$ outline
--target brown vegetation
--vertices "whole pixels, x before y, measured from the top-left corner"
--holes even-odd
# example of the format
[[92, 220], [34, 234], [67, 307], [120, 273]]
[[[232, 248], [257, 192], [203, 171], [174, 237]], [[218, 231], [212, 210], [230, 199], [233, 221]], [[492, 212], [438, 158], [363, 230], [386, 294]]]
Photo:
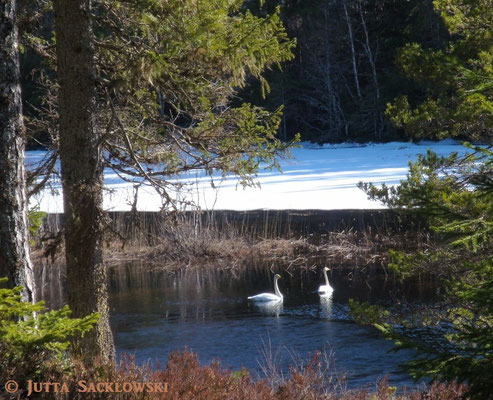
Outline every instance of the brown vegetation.
[[[336, 219], [331, 215], [330, 226], [326, 226], [327, 215], [313, 222], [314, 215], [310, 214], [312, 226], [301, 225], [304, 216], [300, 216], [298, 222], [290, 216], [241, 217], [234, 220], [228, 216], [211, 216], [198, 213], [183, 213], [170, 218], [164, 218], [159, 214], [147, 215], [143, 213], [138, 215], [124, 214], [113, 215], [107, 224], [107, 237], [104, 253], [106, 265], [112, 265], [134, 260], [144, 261], [149, 266], [164, 265], [169, 269], [200, 265], [218, 268], [230, 268], [245, 264], [270, 263], [278, 263], [288, 268], [313, 268], [318, 264], [355, 268], [384, 268], [388, 262], [388, 249], [415, 250], [430, 246], [432, 241], [427, 233], [411, 226], [407, 229], [395, 229], [396, 224], [390, 224], [384, 220], [379, 223], [364, 221], [360, 215], [357, 221], [353, 218]], [[60, 223], [51, 217], [45, 225], [44, 234], [45, 240], [41, 242], [42, 251], [37, 251], [38, 261], [42, 255], [53, 257], [53, 248], [58, 248], [57, 258], [61, 250], [59, 230]]]
[[417, 235], [416, 232], [396, 234], [389, 232], [381, 233], [370, 228], [359, 232], [352, 228], [312, 235], [298, 235], [294, 233], [287, 235], [260, 235], [249, 232], [238, 233], [235, 229], [226, 227], [221, 229], [212, 225], [199, 227], [190, 225], [189, 221], [182, 221], [164, 230], [161, 235], [153, 237], [151, 243], [140, 235], [109, 243], [105, 250], [105, 259], [108, 264], [120, 263], [131, 259], [144, 261], [148, 264], [165, 265], [169, 268], [179, 268], [184, 266], [205, 265], [221, 268], [241, 265], [245, 263], [257, 264], [258, 262], [279, 263], [290, 268], [314, 268], [317, 264], [332, 265], [353, 268], [382, 268], [388, 263], [388, 249], [418, 249], [429, 245], [429, 238], [424, 234]]
[[[233, 371], [221, 368], [218, 361], [206, 366], [201, 366], [197, 357], [192, 352], [172, 353], [163, 369], [158, 365], [154, 368], [149, 365], [137, 366], [132, 358], [124, 357], [118, 368], [114, 365], [100, 363], [87, 367], [77, 361], [69, 370], [55, 368], [44, 376], [44, 381], [65, 383], [67, 392], [59, 391], [55, 394], [52, 387], [50, 392], [40, 391], [29, 398], [56, 399], [124, 399], [221, 400], [225, 399], [232, 400], [293, 400], [297, 399], [316, 400], [419, 400], [423, 399], [438, 400], [459, 400], [465, 391], [465, 386], [453, 384], [434, 384], [427, 390], [404, 390], [400, 393], [385, 379], [378, 382], [374, 389], [364, 389], [350, 390], [340, 386], [330, 386], [331, 380], [324, 366], [323, 358], [317, 353], [307, 364], [291, 368], [291, 375], [274, 386], [265, 379], [252, 379], [247, 370]], [[130, 390], [126, 392], [122, 391], [125, 383], [160, 383], [168, 391], [164, 392]], [[99, 381], [104, 383], [98, 387], [104, 391], [97, 391]], [[3, 398], [9, 398], [5, 393]], [[16, 393], [22, 395], [27, 393]]]

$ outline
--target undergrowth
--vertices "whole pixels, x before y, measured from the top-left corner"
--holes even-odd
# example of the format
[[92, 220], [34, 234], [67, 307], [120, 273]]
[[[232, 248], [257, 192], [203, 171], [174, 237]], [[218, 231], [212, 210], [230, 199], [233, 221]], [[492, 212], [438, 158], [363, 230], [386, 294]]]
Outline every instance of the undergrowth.
[[[201, 366], [196, 355], [188, 351], [172, 353], [165, 366], [145, 364], [139, 367], [131, 357], [123, 357], [118, 367], [114, 364], [94, 363], [90, 368], [75, 360], [70, 368], [59, 369], [56, 364], [42, 379], [46, 382], [60, 382], [60, 388], [66, 388], [55, 393], [52, 387], [50, 392], [44, 391], [33, 393], [29, 398], [48, 399], [155, 399], [178, 400], [294, 400], [420, 400], [424, 399], [437, 400], [459, 400], [465, 391], [465, 387], [454, 384], [434, 384], [427, 390], [398, 391], [385, 379], [380, 380], [373, 389], [357, 389], [331, 388], [326, 386], [327, 379], [320, 353], [316, 355], [304, 365], [291, 368], [290, 376], [274, 386], [270, 385], [267, 379], [253, 379], [247, 370], [234, 371], [227, 369], [222, 369], [219, 362], [214, 362], [209, 365]], [[3, 399], [21, 398], [27, 394], [27, 388], [22, 388], [11, 397], [3, 391]], [[135, 384], [149, 383], [143, 389], [124, 392], [122, 388]], [[166, 391], [156, 392], [156, 384]], [[98, 384], [104, 391], [98, 392]]]
[[398, 235], [378, 233], [370, 229], [363, 232], [359, 232], [351, 229], [337, 232], [328, 232], [321, 235], [304, 237], [298, 236], [283, 237], [243, 236], [210, 227], [197, 231], [183, 223], [166, 234], [153, 238], [151, 244], [134, 237], [124, 241], [108, 241], [105, 253], [105, 259], [108, 264], [118, 264], [125, 261], [134, 260], [144, 261], [148, 264], [166, 264], [168, 268], [198, 265], [219, 267], [240, 265], [244, 263], [270, 262], [281, 263], [289, 267], [311, 268], [321, 263], [353, 268], [381, 268], [388, 264], [388, 252], [391, 248], [405, 251], [428, 248], [432, 245], [431, 239], [424, 234], [411, 233]]

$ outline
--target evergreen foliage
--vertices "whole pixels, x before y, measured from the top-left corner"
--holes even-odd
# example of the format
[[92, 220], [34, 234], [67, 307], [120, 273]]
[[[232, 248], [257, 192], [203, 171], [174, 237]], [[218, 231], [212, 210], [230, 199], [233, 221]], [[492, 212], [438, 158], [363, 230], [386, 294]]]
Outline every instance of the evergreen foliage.
[[[413, 347], [417, 352], [416, 359], [406, 365], [413, 377], [429, 376], [434, 380], [459, 381], [467, 384], [470, 398], [489, 399], [493, 390], [493, 258], [493, 148], [464, 144], [472, 151], [463, 157], [453, 154], [442, 158], [430, 151], [410, 165], [408, 177], [397, 187], [376, 187], [370, 184], [359, 184], [371, 198], [380, 200], [392, 208], [415, 209], [428, 218], [431, 227], [438, 235], [443, 244], [437, 248], [415, 254], [391, 253], [391, 267], [398, 276], [405, 278], [422, 272], [441, 275], [446, 281], [446, 309], [420, 316], [409, 316], [393, 322], [390, 314], [369, 309], [375, 318], [358, 320], [375, 326], [396, 343], [396, 349]], [[460, 137], [472, 140], [480, 139], [490, 143], [492, 138], [493, 117], [493, 37], [490, 25], [493, 17], [490, 0], [436, 0], [435, 4], [451, 34], [451, 42], [440, 51], [425, 49], [416, 44], [407, 45], [399, 55], [399, 60], [405, 71], [414, 79], [427, 81], [430, 89], [425, 100], [413, 108], [406, 97], [400, 97], [386, 110], [394, 123], [416, 137]], [[428, 342], [411, 336], [403, 327], [410, 327], [418, 323], [436, 325], [434, 340]], [[352, 302], [355, 317], [364, 314], [368, 306]]]
[[428, 88], [425, 101], [420, 102], [403, 95], [387, 107], [387, 114], [396, 126], [403, 129], [413, 138], [428, 137], [441, 138], [450, 136], [470, 140], [483, 140], [489, 142], [493, 139], [493, 32], [490, 25], [493, 18], [493, 8], [490, 0], [439, 0], [434, 3], [451, 35], [451, 39], [446, 47], [439, 50], [427, 49], [416, 43], [407, 44], [399, 53], [398, 61], [405, 73], [416, 81], [425, 82]]
[[[417, 350], [417, 358], [405, 367], [415, 377], [431, 376], [434, 380], [457, 381], [467, 383], [469, 388], [468, 394], [475, 399], [489, 399], [493, 389], [493, 299], [493, 215], [493, 150], [486, 148], [468, 146], [474, 149], [474, 153], [461, 157], [454, 154], [447, 157], [439, 157], [430, 151], [415, 163], [411, 163], [409, 175], [398, 187], [377, 187], [366, 184], [362, 186], [372, 198], [381, 200], [391, 207], [418, 209], [428, 217], [432, 228], [440, 235], [444, 242], [442, 247], [413, 255], [396, 252], [391, 253], [391, 266], [394, 272], [404, 278], [421, 272], [439, 274], [447, 278], [447, 309], [427, 318], [422, 315], [417, 322], [416, 316], [408, 316], [405, 320], [391, 321], [390, 314], [354, 303], [352, 305], [354, 315], [360, 322], [372, 324], [382, 331], [385, 336], [396, 343], [396, 349], [411, 348]], [[421, 321], [428, 325], [431, 321], [440, 328], [441, 334], [430, 343], [417, 340], [397, 326], [412, 326]], [[357, 316], [366, 314], [368, 309], [375, 318], [364, 319]]]
[[[34, 304], [21, 300], [21, 286], [10, 289], [0, 288], [0, 380], [4, 382], [10, 379], [14, 379], [21, 385], [29, 380], [41, 376], [44, 368], [51, 359], [62, 363], [71, 338], [77, 335], [83, 335], [91, 329], [99, 318], [98, 314], [93, 314], [81, 319], [70, 318], [71, 310], [66, 306], [59, 310], [46, 311], [43, 301]], [[7, 278], [1, 278], [0, 283], [5, 283]]]
[[[171, 183], [177, 174], [203, 168], [211, 176], [218, 171], [237, 175], [242, 185], [253, 184], [255, 175], [262, 163], [267, 168], [279, 167], [278, 159], [285, 156], [290, 144], [281, 142], [276, 136], [282, 115], [282, 106], [271, 112], [251, 104], [234, 102], [239, 89], [245, 87], [251, 79], [259, 80], [264, 94], [270, 89], [264, 74], [267, 69], [277, 67], [293, 57], [294, 40], [289, 39], [281, 21], [279, 8], [264, 16], [255, 16], [246, 8], [243, 0], [199, 1], [126, 1], [104, 0], [93, 2], [93, 13], [98, 91], [97, 125], [103, 137], [105, 164], [115, 170], [122, 178], [132, 181], [135, 185], [150, 184], [163, 196], [163, 209], [172, 206], [177, 199], [173, 192], [180, 187]], [[56, 83], [48, 75], [43, 75], [46, 105], [42, 108], [37, 126], [42, 130], [48, 125], [56, 125]], [[50, 60], [50, 43], [40, 44], [40, 40], [30, 40], [40, 54], [48, 53], [46, 60]], [[57, 145], [56, 131], [51, 142]]]
[[28, 217], [29, 224], [30, 246], [34, 246], [35, 242], [35, 238], [39, 235], [39, 232], [43, 224], [43, 221], [46, 216], [46, 212], [39, 211], [38, 206], [29, 210]]

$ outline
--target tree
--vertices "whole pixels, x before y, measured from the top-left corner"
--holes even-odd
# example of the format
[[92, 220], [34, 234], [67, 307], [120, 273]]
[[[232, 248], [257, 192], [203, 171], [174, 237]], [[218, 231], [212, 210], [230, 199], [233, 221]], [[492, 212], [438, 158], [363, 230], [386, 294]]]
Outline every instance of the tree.
[[[346, 140], [378, 140], [399, 139], [402, 131], [389, 124], [385, 117], [386, 104], [404, 92], [409, 94], [411, 101], [421, 97], [427, 85], [418, 85], [402, 75], [399, 67], [393, 62], [398, 48], [411, 41], [416, 41], [425, 48], [439, 49], [446, 35], [441, 20], [433, 9], [432, 0], [346, 0], [342, 1], [286, 0], [282, 2], [281, 13], [285, 25], [290, 35], [296, 37], [298, 44], [295, 58], [284, 65], [282, 72], [273, 72], [269, 80], [277, 96], [270, 96], [264, 100], [251, 91], [242, 95], [258, 104], [263, 104], [272, 109], [281, 102], [285, 104], [284, 120], [288, 137], [299, 131], [304, 139], [320, 143]], [[254, 13], [262, 15], [277, 2], [266, 0], [262, 6], [256, 7], [257, 2], [250, 3]]]
[[120, 4], [116, 8], [114, 2], [100, 2], [100, 16], [95, 16], [102, 32], [96, 41], [100, 61], [101, 95], [106, 101], [99, 109], [100, 126], [104, 126], [105, 163], [136, 185], [151, 184], [164, 197], [163, 209], [169, 208], [176, 202], [171, 176], [201, 168], [211, 175], [216, 171], [235, 174], [240, 177], [242, 184], [251, 184], [261, 161], [272, 167], [277, 165], [277, 159], [287, 147], [275, 137], [280, 121], [281, 109], [270, 112], [246, 103], [235, 106], [232, 102], [239, 88], [245, 86], [249, 77], [258, 78], [266, 92], [270, 89], [263, 75], [264, 70], [290, 58], [294, 42], [288, 39], [279, 18], [279, 10], [263, 18], [242, 10], [243, 1], [222, 0], [212, 3], [206, 1], [192, 2], [174, 1], [150, 3], [146, 6], [132, 2]]
[[447, 47], [439, 50], [427, 49], [416, 43], [407, 44], [400, 52], [398, 61], [405, 73], [416, 81], [425, 83], [428, 89], [425, 101], [416, 102], [404, 95], [388, 106], [387, 114], [396, 126], [405, 130], [410, 137], [430, 137], [441, 138], [450, 136], [470, 140], [483, 140], [489, 143], [493, 138], [493, 41], [490, 24], [493, 17], [493, 8], [489, 0], [472, 1], [466, 0], [439, 0], [434, 2], [452, 36]]
[[[429, 250], [413, 254], [392, 252], [390, 268], [399, 276], [404, 278], [421, 274], [436, 274], [446, 281], [446, 310], [424, 312], [420, 310], [418, 315], [411, 314], [408, 308], [406, 319], [393, 318], [389, 312], [371, 313], [377, 318], [366, 320], [381, 330], [386, 337], [395, 341], [397, 348], [410, 348], [416, 350], [416, 358], [407, 364], [407, 370], [415, 377], [430, 377], [434, 380], [456, 381], [468, 384], [468, 394], [475, 399], [489, 399], [493, 390], [493, 376], [491, 366], [493, 362], [493, 258], [491, 252], [493, 242], [493, 151], [485, 148], [475, 148], [476, 152], [462, 157], [453, 154], [447, 157], [439, 157], [430, 152], [411, 165], [409, 176], [396, 188], [365, 186], [371, 197], [380, 199], [393, 208], [411, 208], [428, 217], [431, 227], [441, 238], [441, 244]], [[432, 336], [433, 340], [417, 340], [408, 329], [420, 325], [428, 326], [432, 324], [441, 328]], [[359, 306], [353, 302], [352, 307], [356, 314], [363, 315]]]
[[8, 282], [10, 286], [20, 285], [24, 287], [22, 294], [24, 299], [29, 302], [34, 301], [36, 295], [33, 268], [30, 257], [28, 230], [28, 208], [26, 192], [26, 182], [24, 162], [25, 132], [23, 120], [20, 83], [18, 34], [16, 16], [17, 12], [15, 0], [8, 0], [0, 3], [0, 163], [0, 276], [8, 276]]
[[256, 17], [243, 9], [243, 1], [163, 1], [100, 1], [80, 0], [71, 2], [56, 0], [54, 4], [56, 40], [57, 82], [48, 86], [58, 89], [59, 131], [59, 149], [64, 200], [68, 303], [76, 318], [98, 311], [101, 317], [92, 336], [86, 334], [82, 349], [87, 357], [97, 354], [107, 358], [113, 357], [114, 353], [108, 319], [106, 277], [102, 256], [102, 236], [104, 214], [102, 209], [103, 165], [112, 168], [123, 178], [133, 182], [138, 187], [145, 184], [152, 185], [163, 197], [163, 209], [168, 210], [179, 200], [173, 194], [174, 185], [171, 178], [180, 173], [201, 168], [212, 176], [217, 171], [237, 174], [242, 184], [252, 184], [262, 161], [274, 168], [288, 146], [275, 138], [280, 119], [280, 109], [273, 113], [248, 104], [231, 105], [238, 88], [244, 86], [250, 76], [258, 78], [267, 92], [268, 84], [262, 74], [265, 69], [290, 58], [294, 42], [288, 39], [279, 18], [279, 10], [264, 18]]
[[[298, 42], [295, 58], [283, 64], [282, 71], [275, 69], [264, 74], [272, 89], [269, 96], [263, 96], [262, 85], [250, 79], [247, 87], [237, 92], [236, 105], [246, 102], [261, 106], [273, 112], [283, 104], [282, 130], [284, 138], [292, 139], [298, 131], [305, 139], [319, 142], [347, 140], [377, 140], [402, 139], [402, 129], [397, 129], [384, 118], [386, 104], [405, 92], [408, 96], [408, 100], [413, 107], [427, 94], [428, 86], [426, 82], [417, 83], [402, 75], [400, 68], [394, 61], [397, 49], [409, 42], [416, 42], [424, 49], [443, 50], [448, 34], [441, 19], [433, 7], [433, 0], [346, 0], [342, 1], [294, 0], [265, 0], [241, 2], [232, 1], [218, 3], [217, 7], [238, 7], [241, 13], [248, 11], [255, 16], [265, 18], [276, 13], [276, 7], [280, 6], [280, 16], [290, 37], [296, 37]], [[24, 79], [27, 94], [25, 111], [31, 119], [38, 116], [40, 97], [30, 84], [31, 68], [37, 58], [28, 55], [24, 63], [25, 68]], [[107, 42], [109, 33], [120, 25], [103, 27], [104, 11], [107, 7], [114, 8], [115, 2], [94, 2], [96, 39]], [[33, 30], [41, 5], [31, 6], [36, 2], [20, 0], [26, 9], [24, 29]], [[118, 6], [120, 14], [126, 9], [144, 5], [148, 10], [153, 2], [127, 1]], [[178, 17], [179, 8], [173, 1], [164, 8], [169, 15], [159, 17], [167, 20]], [[37, 134], [38, 140], [48, 142], [53, 124], [46, 124]], [[50, 40], [51, 26], [44, 23], [44, 39]], [[196, 9], [203, 15], [206, 11], [202, 4]], [[199, 26], [205, 27], [210, 21], [198, 21]], [[186, 25], [194, 18], [195, 10], [190, 19], [182, 20]], [[135, 42], [129, 41], [130, 47], [134, 47]], [[100, 52], [97, 44], [94, 51]], [[42, 22], [50, 21], [50, 16]], [[191, 57], [198, 56], [189, 52]], [[141, 27], [142, 22], [135, 22]], [[142, 38], [142, 31], [137, 35]]]
[[[489, 399], [493, 390], [493, 376], [491, 366], [493, 362], [493, 259], [491, 251], [493, 244], [493, 154], [491, 147], [476, 147], [466, 144], [474, 152], [460, 157], [454, 153], [447, 157], [439, 157], [431, 151], [411, 164], [408, 176], [399, 186], [378, 188], [368, 184], [360, 185], [373, 198], [377, 198], [393, 208], [414, 209], [427, 218], [431, 227], [439, 236], [440, 242], [437, 248], [415, 254], [391, 253], [391, 268], [402, 277], [424, 272], [445, 276], [447, 292], [446, 311], [410, 316], [404, 319], [392, 319], [390, 313], [372, 310], [373, 320], [366, 320], [378, 328], [400, 348], [414, 348], [418, 356], [406, 366], [414, 377], [428, 376], [435, 380], [454, 380], [468, 384], [468, 395], [475, 399]], [[406, 99], [402, 97], [387, 109], [394, 122], [414, 136], [451, 137], [459, 136], [471, 139], [481, 139], [491, 143], [493, 107], [493, 36], [489, 28], [493, 15], [490, 1], [438, 0], [435, 4], [454, 37], [446, 49], [438, 51], [424, 50], [416, 44], [406, 46], [399, 57], [404, 67], [413, 77], [430, 82], [430, 94], [424, 102], [411, 109]], [[403, 327], [413, 326], [416, 321], [427, 324], [431, 321], [440, 326], [434, 341], [416, 340]], [[356, 314], [362, 315], [360, 306], [353, 301], [352, 306]]]
[[59, 85], [58, 97], [59, 105], [59, 136], [61, 171], [64, 205], [64, 226], [68, 304], [75, 317], [84, 317], [95, 312], [100, 313], [100, 318], [94, 330], [85, 336], [81, 350], [87, 359], [97, 355], [110, 360], [115, 356], [112, 334], [109, 323], [108, 296], [106, 285], [106, 272], [102, 257], [103, 181], [103, 172], [101, 138], [100, 132], [95, 125], [95, 113], [96, 91], [93, 37], [91, 22], [91, 0], [54, 0], [56, 40], [57, 70]]

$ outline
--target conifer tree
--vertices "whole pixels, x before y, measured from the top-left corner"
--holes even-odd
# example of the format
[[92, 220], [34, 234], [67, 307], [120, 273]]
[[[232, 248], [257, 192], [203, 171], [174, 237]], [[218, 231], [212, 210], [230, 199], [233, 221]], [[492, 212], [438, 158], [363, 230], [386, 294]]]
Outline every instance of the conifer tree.
[[[108, 317], [106, 278], [101, 252], [104, 214], [102, 207], [102, 167], [109, 167], [137, 186], [152, 185], [163, 198], [163, 210], [170, 210], [179, 201], [174, 191], [181, 188], [171, 179], [180, 173], [203, 168], [211, 176], [217, 171], [235, 174], [242, 184], [253, 184], [255, 175], [263, 162], [268, 167], [276, 167], [288, 146], [275, 137], [280, 120], [281, 108], [273, 113], [249, 104], [233, 105], [237, 90], [247, 84], [248, 79], [257, 78], [266, 93], [270, 87], [263, 77], [264, 71], [290, 58], [294, 42], [288, 38], [279, 18], [279, 9], [264, 17], [256, 17], [246, 10], [243, 0], [186, 0], [117, 1], [113, 0], [79, 0], [71, 2], [54, 0], [56, 43], [56, 67], [57, 81], [49, 82], [47, 99], [55, 99], [58, 112], [50, 117], [59, 124], [59, 137], [52, 142], [59, 145], [64, 201], [68, 301], [75, 318], [95, 312], [101, 314], [94, 333], [85, 336], [82, 350], [89, 359], [93, 354], [112, 359], [114, 353]], [[41, 46], [48, 55], [51, 48]]]
[[448, 45], [442, 50], [426, 49], [416, 43], [409, 44], [400, 51], [398, 61], [405, 73], [414, 80], [427, 84], [429, 89], [426, 101], [418, 102], [404, 95], [388, 106], [387, 113], [396, 126], [405, 130], [409, 136], [416, 138], [425, 137], [443, 138], [448, 137], [456, 137], [467, 140], [482, 140], [490, 143], [493, 139], [493, 36], [491, 26], [493, 18], [493, 8], [490, 0], [471, 1], [467, 0], [437, 0], [435, 5], [451, 35]]
[[91, 22], [91, 0], [54, 0], [56, 40], [56, 55], [59, 86], [58, 94], [59, 112], [59, 131], [61, 174], [63, 188], [65, 253], [67, 276], [67, 289], [68, 304], [75, 317], [84, 317], [95, 312], [101, 314], [94, 330], [84, 337], [84, 345], [79, 346], [83, 356], [89, 359], [95, 356], [100, 356], [105, 359], [114, 359], [114, 347], [112, 334], [109, 324], [108, 295], [106, 287], [106, 272], [102, 257], [103, 175], [101, 136], [95, 125], [96, 92], [93, 38]]
[[[372, 198], [378, 199], [395, 209], [414, 209], [427, 218], [432, 229], [438, 234], [441, 241], [439, 247], [415, 254], [391, 252], [391, 268], [401, 277], [422, 273], [433, 273], [446, 278], [447, 310], [431, 315], [412, 316], [406, 319], [392, 320], [390, 313], [372, 311], [373, 323], [389, 338], [395, 341], [398, 348], [414, 348], [418, 356], [406, 366], [414, 377], [428, 376], [435, 380], [458, 381], [468, 384], [468, 395], [475, 399], [489, 399], [493, 390], [493, 280], [493, 259], [491, 251], [493, 247], [493, 155], [491, 147], [493, 125], [493, 37], [490, 25], [493, 17], [493, 9], [489, 0], [437, 0], [435, 4], [453, 36], [449, 46], [442, 51], [424, 50], [415, 44], [405, 46], [399, 58], [405, 69], [413, 78], [430, 81], [432, 90], [426, 100], [412, 109], [404, 96], [387, 108], [394, 122], [414, 136], [457, 137], [484, 140], [490, 146], [476, 147], [466, 143], [470, 153], [461, 157], [455, 153], [443, 158], [430, 151], [410, 165], [408, 177], [397, 187], [377, 187], [367, 184], [360, 185]], [[433, 341], [417, 340], [409, 335], [404, 327], [412, 326], [416, 321], [428, 324], [431, 320], [440, 328]], [[352, 308], [356, 315], [363, 315], [361, 306], [353, 301]]]
[[[165, 209], [175, 201], [170, 177], [182, 172], [203, 168], [211, 175], [216, 171], [237, 174], [243, 184], [253, 184], [252, 178], [262, 162], [270, 166], [277, 166], [277, 159], [288, 147], [275, 137], [280, 120], [281, 108], [272, 113], [246, 103], [234, 106], [232, 102], [239, 88], [246, 86], [248, 77], [259, 79], [265, 92], [270, 88], [262, 74], [265, 70], [290, 58], [294, 42], [289, 40], [279, 19], [279, 9], [265, 17], [257, 17], [244, 10], [244, 1], [233, 0], [184, 2], [176, 0], [148, 2], [101, 2], [95, 19], [100, 29], [96, 42], [100, 82], [99, 125], [104, 127], [105, 162], [124, 177], [138, 184], [144, 180], [155, 187], [163, 197]], [[142, 166], [152, 164], [147, 170]]]

